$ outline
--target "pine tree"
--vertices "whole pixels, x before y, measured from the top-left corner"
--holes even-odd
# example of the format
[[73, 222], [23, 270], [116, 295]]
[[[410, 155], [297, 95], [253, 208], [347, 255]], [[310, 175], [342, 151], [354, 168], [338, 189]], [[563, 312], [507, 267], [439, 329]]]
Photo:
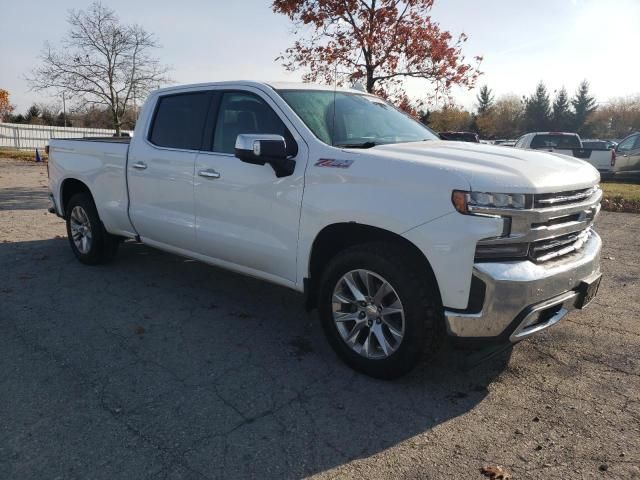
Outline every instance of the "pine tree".
[[573, 123], [572, 113], [570, 110], [570, 105], [566, 89], [563, 86], [558, 92], [553, 103], [552, 116], [551, 124], [553, 129], [559, 131], [568, 131], [572, 129]]
[[596, 111], [597, 107], [595, 98], [589, 95], [589, 84], [587, 80], [583, 80], [580, 85], [574, 97], [571, 101], [574, 109], [574, 128], [577, 133], [584, 137], [590, 136], [591, 130], [591, 126], [587, 122], [589, 116]]
[[478, 96], [477, 95], [478, 107], [477, 112], [478, 116], [483, 115], [489, 111], [493, 105], [494, 99], [492, 92], [487, 85], [483, 85], [480, 89]]
[[550, 100], [545, 85], [541, 81], [537, 86], [534, 94], [530, 97], [525, 99], [525, 114], [524, 123], [527, 131], [545, 131], [549, 129], [551, 117]]

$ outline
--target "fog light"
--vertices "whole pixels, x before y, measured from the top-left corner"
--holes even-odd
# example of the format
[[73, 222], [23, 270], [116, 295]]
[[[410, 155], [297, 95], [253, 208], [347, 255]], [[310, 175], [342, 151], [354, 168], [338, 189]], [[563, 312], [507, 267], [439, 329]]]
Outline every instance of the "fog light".
[[475, 259], [490, 259], [503, 258], [507, 259], [512, 258], [522, 258], [527, 256], [529, 247], [528, 243], [515, 243], [513, 244], [495, 244], [477, 245], [475, 255]]

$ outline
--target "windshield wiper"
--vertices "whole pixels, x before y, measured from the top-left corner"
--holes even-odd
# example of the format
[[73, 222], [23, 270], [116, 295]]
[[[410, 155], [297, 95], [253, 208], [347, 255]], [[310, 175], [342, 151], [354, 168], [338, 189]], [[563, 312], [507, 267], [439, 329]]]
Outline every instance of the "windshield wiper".
[[336, 147], [343, 148], [360, 148], [365, 149], [373, 147], [377, 145], [377, 143], [372, 141], [366, 141], [368, 142], [356, 143], [351, 143], [337, 144], [333, 145]]

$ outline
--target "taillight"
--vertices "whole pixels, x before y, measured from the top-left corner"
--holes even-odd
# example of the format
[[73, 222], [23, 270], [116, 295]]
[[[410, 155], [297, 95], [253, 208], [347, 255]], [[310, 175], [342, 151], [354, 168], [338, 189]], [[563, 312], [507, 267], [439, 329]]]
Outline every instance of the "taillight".
[[611, 161], [610, 163], [611, 167], [614, 167], [616, 162], [616, 152], [613, 148], [611, 151]]

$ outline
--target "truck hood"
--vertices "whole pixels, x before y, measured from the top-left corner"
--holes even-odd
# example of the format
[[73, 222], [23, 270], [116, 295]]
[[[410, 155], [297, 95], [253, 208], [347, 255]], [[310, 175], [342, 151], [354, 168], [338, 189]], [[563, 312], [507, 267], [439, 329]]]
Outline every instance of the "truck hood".
[[474, 191], [496, 191], [506, 193], [547, 193], [586, 188], [599, 182], [599, 172], [587, 162], [575, 158], [560, 154], [473, 143], [445, 141], [416, 142], [382, 145], [366, 150], [367, 154], [386, 157], [398, 161], [416, 162], [436, 168], [454, 172], [465, 178]]

